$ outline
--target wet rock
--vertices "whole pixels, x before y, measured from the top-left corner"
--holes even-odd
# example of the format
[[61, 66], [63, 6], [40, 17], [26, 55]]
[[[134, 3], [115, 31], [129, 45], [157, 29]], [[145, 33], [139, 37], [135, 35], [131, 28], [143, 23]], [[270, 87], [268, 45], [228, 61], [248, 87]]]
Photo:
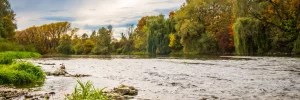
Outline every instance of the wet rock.
[[55, 76], [70, 77], [88, 77], [92, 75], [82, 74], [77, 74], [73, 75], [68, 73], [66, 70], [66, 68], [64, 64], [59, 64], [61, 65], [59, 69], [58, 69], [52, 73], [53, 72], [45, 72], [46, 75], [51, 76]]
[[134, 99], [134, 96], [126, 95], [124, 95], [124, 98], [127, 99]]
[[213, 95], [214, 96], [210, 96], [214, 99], [218, 99], [218, 97], [217, 97]]
[[106, 94], [114, 100], [119, 100], [132, 99], [138, 94], [138, 90], [135, 88], [131, 86], [122, 85], [118, 86], [119, 87], [113, 89], [109, 91], [105, 91], [104, 93]]
[[28, 99], [29, 98], [33, 98], [33, 95], [25, 95], [24, 97]]
[[46, 65], [57, 65], [54, 63], [39, 63], [37, 64]]
[[55, 95], [55, 92], [51, 92], [48, 94], [52, 95]]
[[45, 93], [44, 95], [44, 99], [49, 99], [50, 98], [48, 94], [49, 93]]
[[74, 74], [76, 75], [72, 75], [70, 76], [77, 77], [89, 77], [91, 75], [81, 74]]
[[63, 76], [69, 73], [65, 71], [67, 70], [63, 69], [58, 69], [53, 73], [51, 73], [55, 76], [58, 76], [63, 75]]
[[60, 68], [61, 69], [66, 69], [64, 64], [59, 64], [61, 65]]
[[125, 100], [125, 97], [117, 93], [109, 93], [108, 95], [111, 99], [116, 100]]
[[27, 90], [16, 89], [10, 88], [4, 86], [0, 86], [0, 100], [4, 100], [11, 99], [22, 96], [22, 95], [27, 94]]
[[181, 86], [183, 84], [179, 83], [174, 82], [170, 83], [172, 86]]

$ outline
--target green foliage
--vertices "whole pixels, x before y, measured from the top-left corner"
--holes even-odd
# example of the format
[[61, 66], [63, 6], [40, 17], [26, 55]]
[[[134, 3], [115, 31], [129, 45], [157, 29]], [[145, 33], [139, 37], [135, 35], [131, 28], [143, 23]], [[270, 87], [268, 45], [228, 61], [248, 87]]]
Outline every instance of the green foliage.
[[267, 34], [263, 33], [263, 31], [261, 28], [263, 27], [261, 23], [257, 20], [249, 18], [238, 18], [236, 22], [233, 27], [234, 31], [234, 37], [236, 50], [236, 54], [241, 55], [252, 55], [256, 53], [263, 53], [269, 50], [269, 40]]
[[[40, 26], [34, 26], [24, 30], [15, 32], [16, 27], [14, 17], [16, 16], [10, 7], [8, 0], [0, 0], [0, 51], [36, 51], [42, 54], [50, 53], [79, 54], [109, 54], [113, 52], [115, 54], [131, 54], [135, 52], [149, 52], [146, 54], [169, 54], [172, 52], [183, 52], [183, 54], [198, 53], [202, 54], [231, 53], [236, 52], [237, 55], [247, 55], [262, 54], [270, 52], [275, 52], [294, 53], [299, 54], [300, 50], [299, 44], [300, 22], [300, 0], [188, 0], [176, 11], [170, 13], [168, 18], [165, 18], [164, 15], [152, 16], [145, 16], [141, 18], [136, 26], [132, 24], [128, 25], [127, 33], [122, 33], [122, 38], [118, 41], [112, 37], [113, 29], [111, 25], [101, 28], [97, 31], [93, 31], [90, 37], [85, 33], [80, 37], [75, 34], [78, 30], [78, 28], [71, 29], [71, 24], [68, 22], [60, 22], [47, 24]], [[69, 37], [65, 34], [72, 33]]]
[[109, 97], [103, 93], [103, 90], [106, 88], [98, 89], [94, 88], [93, 84], [89, 81], [85, 83], [84, 83], [79, 80], [77, 80], [79, 86], [76, 86], [73, 93], [69, 96], [66, 97], [67, 100], [109, 100]]
[[[72, 50], [74, 54], [79, 55], [77, 54], [81, 54], [85, 51], [83, 49], [83, 45], [81, 41], [77, 41], [77, 43], [76, 41], [72, 47]], [[73, 42], [75, 41], [74, 39]], [[78, 38], [78, 40], [79, 40], [79, 39]]]
[[83, 43], [83, 48], [84, 54], [90, 54], [92, 50], [94, 47], [94, 42], [90, 40], [86, 40], [84, 44]]
[[37, 58], [41, 56], [39, 53], [27, 52], [23, 52], [11, 51], [7, 51], [5, 52], [0, 52], [0, 64], [9, 64], [13, 63], [15, 59], [30, 58]]
[[146, 27], [148, 28], [147, 35], [148, 33], [148, 49], [147, 49], [149, 54], [169, 54], [171, 52], [169, 46], [169, 40], [170, 42], [169, 36], [170, 32], [168, 32], [166, 22], [163, 15], [158, 15], [160, 16], [153, 16], [147, 19], [147, 23]]
[[71, 37], [69, 35], [65, 34], [60, 38], [59, 45], [57, 48], [58, 53], [69, 54], [71, 54], [72, 45], [71, 44], [72, 40], [71, 42]]
[[106, 28], [102, 27], [102, 28], [98, 30], [98, 32], [96, 36], [93, 36], [93, 39], [95, 39], [94, 44], [95, 45], [93, 49], [92, 48], [92, 53], [95, 54], [108, 54], [110, 53], [112, 48], [111, 49], [112, 30], [112, 26], [108, 26], [108, 28]]
[[15, 16], [14, 12], [11, 8], [11, 6], [8, 0], [0, 0], [0, 38], [5, 38], [11, 40], [12, 40], [15, 33], [15, 29], [17, 28], [15, 22]]
[[45, 78], [45, 75], [41, 68], [30, 63], [26, 62], [17, 62], [19, 63], [14, 63], [14, 64], [3, 67], [0, 67], [0, 84], [13, 84], [17, 85], [24, 84], [33, 83], [37, 83], [44, 82]]
[[202, 34], [201, 39], [199, 41], [199, 53], [202, 54], [218, 54], [219, 52], [219, 46], [217, 41], [213, 39], [213, 35], [212, 35], [208, 33], [204, 34]]

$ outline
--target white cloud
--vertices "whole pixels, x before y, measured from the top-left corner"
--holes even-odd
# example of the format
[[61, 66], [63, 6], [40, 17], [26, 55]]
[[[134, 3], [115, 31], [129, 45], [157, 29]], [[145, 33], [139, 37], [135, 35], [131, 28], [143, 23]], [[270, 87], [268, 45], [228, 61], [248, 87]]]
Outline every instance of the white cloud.
[[81, 34], [86, 33], [91, 34], [92, 30], [96, 30], [102, 27], [106, 27], [108, 25], [113, 25], [114, 29], [114, 37], [119, 38], [121, 33], [126, 31], [126, 24], [136, 24], [142, 16], [157, 15], [160, 13], [166, 14], [170, 11], [178, 9], [186, 0], [20, 0], [9, 0], [13, 8], [17, 15], [17, 19], [18, 29], [21, 30], [34, 25], [38, 26], [44, 24], [63, 20], [68, 18], [72, 18], [69, 20], [73, 26], [82, 29], [77, 33]]

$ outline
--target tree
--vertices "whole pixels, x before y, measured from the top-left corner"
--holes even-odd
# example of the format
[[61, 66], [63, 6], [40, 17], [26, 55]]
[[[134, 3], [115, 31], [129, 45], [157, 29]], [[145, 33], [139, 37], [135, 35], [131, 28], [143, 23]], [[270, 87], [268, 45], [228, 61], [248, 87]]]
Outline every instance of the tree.
[[83, 54], [84, 50], [83, 49], [83, 43], [81, 39], [76, 35], [74, 35], [74, 38], [72, 40], [72, 52], [77, 55], [79, 54]]
[[142, 17], [139, 21], [137, 25], [137, 29], [136, 27], [134, 34], [135, 37], [134, 42], [134, 46], [136, 50], [141, 51], [146, 51], [147, 43], [147, 37], [146, 30], [147, 32], [145, 25], [146, 27], [146, 21], [147, 17]]
[[170, 49], [168, 45], [169, 45], [169, 34], [170, 34], [167, 29], [166, 20], [164, 19], [164, 15], [161, 15], [157, 16], [152, 16], [148, 18], [147, 19], [147, 25], [146, 25], [148, 29], [147, 31], [148, 37], [148, 48], [147, 46], [148, 53], [153, 54], [168, 54], [170, 53]]
[[57, 48], [57, 51], [60, 53], [67, 54], [71, 54], [71, 50], [72, 46], [71, 41], [71, 36], [67, 35], [69, 34], [65, 34], [60, 38], [59, 45]]
[[108, 26], [108, 29], [107, 29], [103, 27], [99, 29], [97, 34], [98, 34], [95, 42], [95, 46], [92, 51], [92, 53], [97, 54], [109, 54], [111, 49], [112, 32], [113, 28], [112, 30], [112, 26]]
[[12, 40], [15, 33], [15, 31], [17, 28], [15, 21], [15, 16], [14, 12], [11, 8], [11, 6], [9, 2], [7, 1], [9, 0], [0, 0], [0, 38], [5, 38], [9, 40]]
[[[34, 46], [39, 52], [40, 53], [44, 54], [45, 53], [54, 53], [57, 51], [56, 49], [59, 45], [60, 38], [64, 35], [71, 31], [71, 35], [72, 33], [71, 24], [68, 22], [56, 22], [58, 23], [53, 23], [47, 24], [40, 26], [36, 26], [30, 27], [21, 31], [17, 31], [14, 37], [16, 38], [16, 42], [23, 45], [28, 46]], [[75, 30], [72, 31], [75, 32]]]
[[[202, 46], [199, 40], [202, 38], [214, 39], [210, 40], [213, 44], [216, 40], [218, 43], [218, 45], [210, 50], [211, 51], [232, 52], [233, 45], [232, 44], [233, 42], [232, 35], [230, 35], [230, 29], [231, 21], [228, 19], [231, 19], [231, 0], [187, 0], [187, 4], [182, 6], [179, 10], [175, 12], [176, 25], [176, 29], [179, 34], [181, 38], [181, 43], [183, 47], [184, 52], [207, 52], [199, 49], [204, 46]], [[204, 40], [208, 40], [206, 39], [201, 39]], [[211, 35], [207, 35], [207, 33], [209, 34]]]
[[166, 21], [165, 25], [167, 30], [169, 34], [169, 40], [170, 38], [169, 46], [171, 50], [172, 48], [172, 51], [177, 51], [182, 50], [182, 45], [180, 43], [180, 36], [177, 34], [176, 33], [175, 24], [176, 26], [176, 21], [174, 17], [175, 13], [176, 12], [170, 12], [169, 17]]
[[83, 45], [83, 50], [84, 54], [90, 54], [92, 50], [94, 47], [94, 42], [91, 40], [86, 40], [84, 44]]

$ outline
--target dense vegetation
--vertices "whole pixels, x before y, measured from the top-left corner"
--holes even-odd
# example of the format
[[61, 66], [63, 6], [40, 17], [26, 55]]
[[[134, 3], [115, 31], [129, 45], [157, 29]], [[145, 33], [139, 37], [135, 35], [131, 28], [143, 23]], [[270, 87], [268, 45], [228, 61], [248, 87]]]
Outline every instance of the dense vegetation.
[[41, 68], [30, 63], [26, 62], [18, 62], [14, 61], [17, 59], [26, 58], [33, 58], [40, 57], [41, 55], [37, 53], [27, 52], [18, 52], [8, 51], [6, 52], [0, 52], [0, 84], [17, 84], [15, 85], [21, 84], [34, 83], [43, 82], [45, 78], [45, 75]]
[[44, 82], [45, 78], [45, 74], [44, 73], [39, 66], [36, 66], [30, 63], [26, 62], [17, 62], [19, 63], [14, 63], [10, 65], [0, 65], [0, 84], [13, 84], [17, 85], [21, 84], [34, 83]]
[[[8, 48], [8, 50], [29, 51], [36, 51], [42, 54], [51, 54], [55, 53], [70, 54], [160, 54], [223, 54], [234, 53], [238, 55], [245, 55], [268, 54], [278, 53], [299, 54], [300, 52], [300, 0], [187, 0], [178, 10], [171, 12], [167, 18], [163, 15], [151, 16], [145, 16], [140, 19], [137, 25], [128, 25], [127, 33], [121, 33], [122, 37], [118, 40], [113, 37], [113, 28], [110, 24], [108, 27], [103, 27], [98, 30], [93, 31], [89, 37], [86, 32], [81, 36], [77, 35], [79, 28], [72, 28], [71, 23], [67, 22], [60, 22], [52, 23], [40, 26], [33, 26], [24, 30], [13, 32], [16, 28], [16, 24], [14, 24], [14, 13], [11, 9], [7, 0], [1, 0], [0, 29], [0, 35], [6, 42], [0, 42], [0, 48]], [[9, 48], [8, 44], [13, 44], [16, 48]], [[25, 47], [33, 47], [33, 49], [29, 49]]]

